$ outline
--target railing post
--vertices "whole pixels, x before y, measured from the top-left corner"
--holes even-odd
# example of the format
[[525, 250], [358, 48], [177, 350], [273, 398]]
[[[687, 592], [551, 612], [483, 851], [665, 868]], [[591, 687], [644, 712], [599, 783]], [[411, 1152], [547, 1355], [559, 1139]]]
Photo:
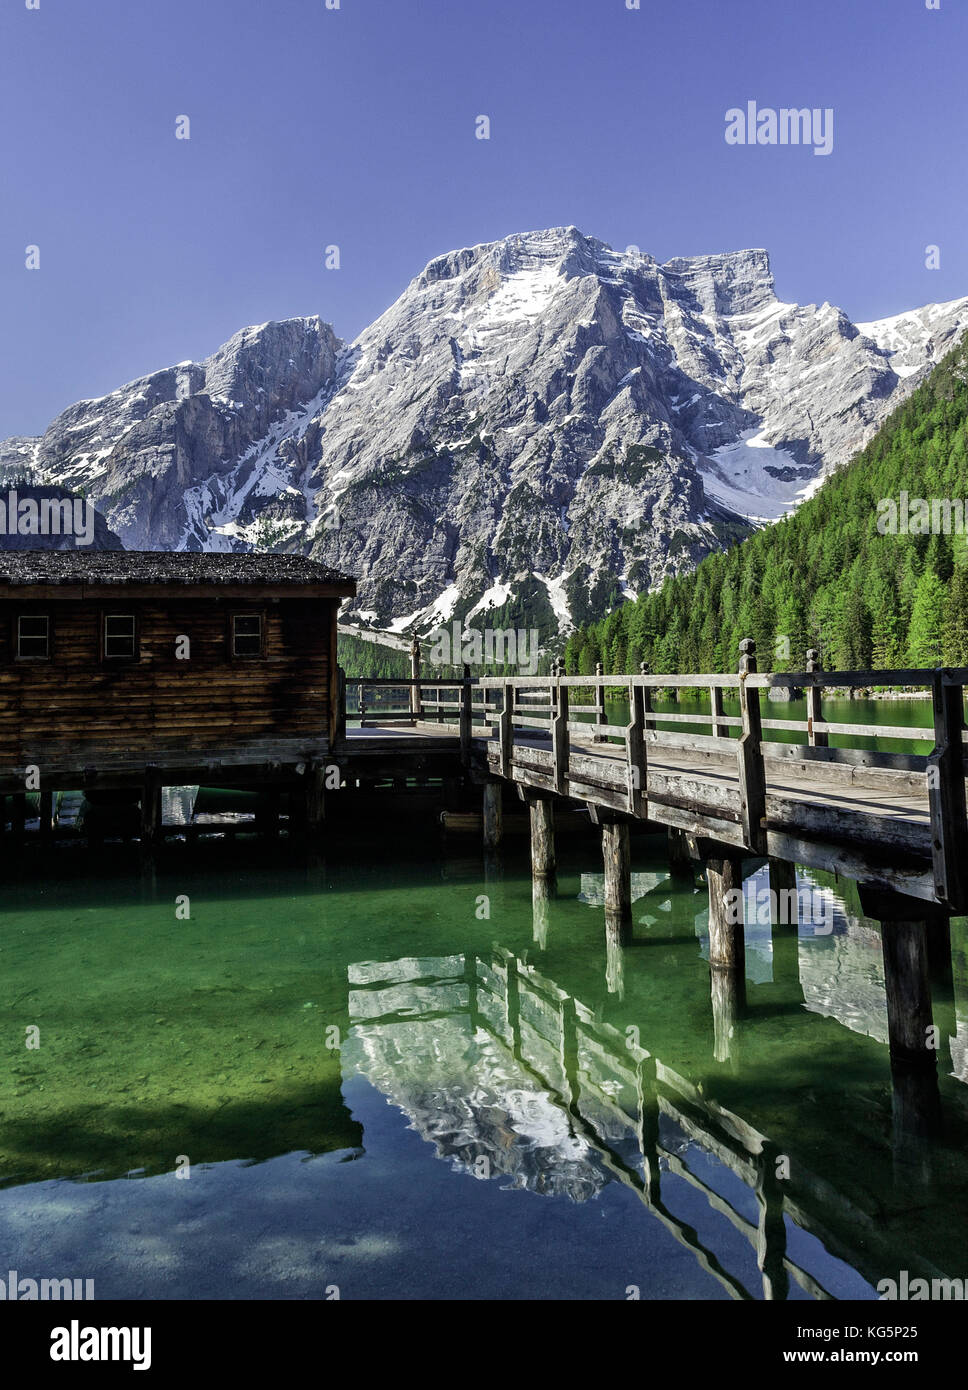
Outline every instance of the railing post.
[[[648, 717], [653, 711], [652, 698], [652, 687], [642, 686], [643, 703], [644, 725], [645, 730], [655, 730], [655, 720]], [[648, 665], [645, 661], [641, 661], [639, 669], [640, 675], [645, 676], [650, 674]]]
[[[595, 702], [594, 707], [596, 724], [607, 724], [607, 717], [605, 707], [605, 684], [601, 682], [595, 686]], [[606, 741], [604, 735], [596, 731], [591, 741], [598, 743]], [[595, 673], [600, 678], [603, 674], [603, 662], [597, 662]]]
[[712, 684], [709, 689], [710, 697], [712, 732], [713, 736], [719, 738], [728, 737], [728, 725], [720, 722], [724, 712], [722, 687]]
[[552, 723], [552, 738], [553, 772], [556, 791], [563, 796], [566, 792], [570, 742], [568, 729], [569, 709], [569, 688], [561, 683], [561, 667], [556, 665], [556, 683], [554, 687], [555, 711]]
[[337, 700], [335, 716], [333, 724], [333, 745], [342, 745], [346, 738], [346, 721], [347, 717], [346, 702], [346, 672], [342, 666], [337, 666]]
[[[411, 663], [411, 681], [419, 682], [421, 674], [421, 653], [419, 640], [414, 636], [411, 643], [410, 653]], [[414, 683], [410, 688], [410, 708], [413, 722], [418, 721], [422, 716], [421, 690], [419, 684]]]
[[627, 731], [628, 784], [629, 806], [631, 813], [640, 817], [647, 817], [647, 758], [644, 731], [645, 726], [644, 687], [635, 683], [634, 678], [629, 679], [630, 720]]
[[513, 693], [514, 687], [509, 683], [505, 683], [502, 687], [503, 700], [499, 724], [499, 742], [501, 775], [506, 778], [510, 777], [513, 742]]
[[765, 769], [761, 754], [762, 735], [759, 690], [748, 686], [747, 677], [757, 672], [755, 640], [747, 638], [740, 642], [739, 689], [742, 734], [739, 742], [738, 763], [741, 814], [745, 846], [755, 854], [766, 853], [765, 806]]
[[359, 682], [358, 691], [358, 715], [361, 727], [365, 727], [366, 706], [365, 699], [364, 682], [362, 677]]
[[460, 751], [462, 765], [466, 766], [469, 760], [472, 732], [472, 722], [473, 718], [472, 701], [471, 671], [469, 665], [465, 663], [463, 669], [463, 683], [461, 687], [461, 695], [459, 725]]
[[[808, 744], [813, 747], [828, 747], [828, 735], [824, 732], [817, 732], [816, 725], [822, 721], [821, 690], [819, 686], [810, 685], [807, 689], [807, 722]], [[807, 651], [807, 673], [821, 671], [820, 654], [816, 648]]]
[[940, 902], [960, 915], [966, 904], [968, 841], [964, 762], [965, 747], [962, 737], [964, 726], [964, 689], [961, 685], [945, 684], [945, 670], [938, 670], [932, 678], [932, 692], [935, 745], [928, 759], [927, 777], [935, 893]]

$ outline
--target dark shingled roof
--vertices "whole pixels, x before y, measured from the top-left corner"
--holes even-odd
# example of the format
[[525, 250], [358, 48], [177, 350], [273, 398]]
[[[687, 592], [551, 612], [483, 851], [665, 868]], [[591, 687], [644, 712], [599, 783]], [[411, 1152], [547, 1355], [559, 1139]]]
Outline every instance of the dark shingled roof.
[[33, 550], [29, 551], [0, 551], [0, 583], [16, 586], [41, 585], [260, 585], [271, 586], [334, 585], [355, 587], [355, 580], [305, 556], [282, 554], [174, 552], [103, 552]]

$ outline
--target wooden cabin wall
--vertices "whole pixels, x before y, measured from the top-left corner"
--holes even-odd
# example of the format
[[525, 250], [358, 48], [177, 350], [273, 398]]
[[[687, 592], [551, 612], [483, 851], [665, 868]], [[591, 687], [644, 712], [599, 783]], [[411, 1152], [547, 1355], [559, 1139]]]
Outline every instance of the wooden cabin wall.
[[[323, 599], [243, 600], [186, 599], [134, 601], [120, 592], [116, 602], [0, 602], [0, 761], [42, 763], [45, 757], [84, 746], [113, 749], [118, 755], [157, 751], [243, 748], [251, 740], [307, 738], [317, 741], [328, 737], [334, 653], [331, 649], [336, 601]], [[100, 660], [100, 623], [104, 612], [136, 614], [140, 632], [140, 659], [137, 663]], [[17, 616], [48, 614], [52, 621], [52, 658], [45, 662], [15, 661]], [[264, 617], [265, 659], [230, 657], [230, 615], [258, 611]], [[183, 634], [191, 639], [191, 659], [176, 659], [176, 639]]]

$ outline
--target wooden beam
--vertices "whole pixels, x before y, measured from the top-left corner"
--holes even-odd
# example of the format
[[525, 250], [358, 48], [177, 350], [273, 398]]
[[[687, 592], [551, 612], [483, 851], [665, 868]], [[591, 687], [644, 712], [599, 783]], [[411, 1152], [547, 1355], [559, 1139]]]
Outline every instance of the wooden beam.
[[556, 789], [560, 794], [564, 794], [569, 773], [570, 746], [569, 723], [569, 696], [568, 687], [561, 683], [560, 675], [554, 688], [555, 712], [551, 727], [552, 741], [553, 775]]
[[745, 843], [752, 853], [761, 854], [766, 850], [765, 805], [765, 773], [760, 748], [762, 738], [759, 689], [747, 687], [746, 676], [756, 673], [756, 649], [754, 639], [746, 638], [740, 643], [740, 707], [742, 722], [742, 732], [739, 743], [738, 764], [741, 814]]
[[[818, 731], [816, 726], [822, 722], [821, 686], [811, 682], [806, 691], [808, 744], [814, 747], [827, 747], [828, 733]], [[821, 671], [819, 650], [811, 649], [807, 653], [807, 669], [809, 673], [815, 674]]]
[[963, 760], [964, 692], [962, 686], [944, 683], [939, 671], [932, 682], [932, 695], [935, 747], [928, 760], [927, 784], [931, 826], [931, 849], [937, 899], [955, 912], [962, 913], [968, 904], [968, 820]]

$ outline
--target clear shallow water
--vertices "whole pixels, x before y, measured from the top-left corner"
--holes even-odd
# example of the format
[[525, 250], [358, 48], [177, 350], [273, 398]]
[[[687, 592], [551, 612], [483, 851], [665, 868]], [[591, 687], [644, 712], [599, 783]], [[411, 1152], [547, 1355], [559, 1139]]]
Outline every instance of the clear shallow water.
[[[431, 828], [408, 843], [375, 826], [376, 848], [344, 841], [324, 865], [308, 868], [282, 843], [170, 847], [153, 882], [143, 883], [122, 850], [96, 863], [68, 849], [38, 883], [28, 869], [7, 888], [0, 928], [0, 1266], [29, 1277], [93, 1277], [97, 1297], [322, 1297], [335, 1284], [343, 1297], [625, 1298], [631, 1285], [645, 1298], [763, 1297], [756, 1252], [758, 1139], [793, 1164], [784, 1223], [787, 1255], [808, 1283], [773, 1269], [776, 1296], [810, 1297], [810, 1277], [835, 1297], [873, 1298], [876, 1279], [924, 1264], [960, 1277], [966, 1165], [965, 923], [954, 923], [955, 989], [939, 995], [936, 1016], [950, 1042], [941, 1082], [947, 1129], [938, 1142], [895, 1138], [878, 936], [859, 916], [852, 884], [815, 878], [836, 909], [829, 934], [804, 921], [798, 942], [748, 926], [749, 1007], [717, 1061], [705, 944], [705, 887], [669, 878], [659, 840], [633, 839], [635, 942], [609, 950], [602, 925], [600, 861], [594, 837], [560, 846], [559, 897], [534, 907], [525, 844], [509, 842], [502, 864], [484, 867], [474, 836], [440, 850]], [[630, 1035], [660, 1062], [665, 1077], [651, 1110], [661, 1155], [649, 1206]], [[27, 1027], [40, 1028], [40, 1049], [24, 1048]], [[188, 895], [191, 920], [176, 918], [176, 898]]]

